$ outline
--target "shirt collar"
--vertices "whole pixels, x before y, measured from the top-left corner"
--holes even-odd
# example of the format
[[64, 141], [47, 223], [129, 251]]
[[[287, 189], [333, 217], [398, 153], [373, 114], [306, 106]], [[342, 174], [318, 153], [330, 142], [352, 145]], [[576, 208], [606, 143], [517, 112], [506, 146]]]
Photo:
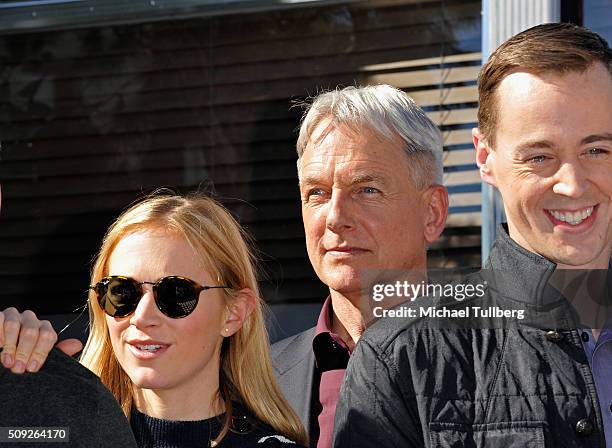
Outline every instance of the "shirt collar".
[[351, 352], [340, 336], [332, 332], [332, 315], [333, 311], [331, 297], [328, 296], [323, 305], [315, 330], [313, 341], [313, 351], [317, 368], [324, 371], [339, 369], [345, 369]]
[[332, 333], [331, 326], [331, 321], [332, 305], [331, 296], [328, 296], [325, 301], [320, 312], [317, 324], [315, 328], [315, 337], [320, 334], [325, 332]]

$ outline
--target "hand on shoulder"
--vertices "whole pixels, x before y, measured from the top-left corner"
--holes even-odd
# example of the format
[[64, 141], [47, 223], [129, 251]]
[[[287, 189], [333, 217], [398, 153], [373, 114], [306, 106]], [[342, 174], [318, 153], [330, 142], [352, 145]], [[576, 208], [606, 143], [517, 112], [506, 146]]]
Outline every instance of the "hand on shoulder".
[[[48, 320], [39, 320], [33, 311], [27, 310], [21, 313], [14, 306], [0, 312], [0, 347], [2, 351], [0, 358], [2, 365], [14, 373], [37, 372], [45, 362], [49, 353], [57, 341], [58, 336]], [[57, 344], [58, 348], [71, 357], [82, 349], [82, 343], [76, 339], [68, 339]]]

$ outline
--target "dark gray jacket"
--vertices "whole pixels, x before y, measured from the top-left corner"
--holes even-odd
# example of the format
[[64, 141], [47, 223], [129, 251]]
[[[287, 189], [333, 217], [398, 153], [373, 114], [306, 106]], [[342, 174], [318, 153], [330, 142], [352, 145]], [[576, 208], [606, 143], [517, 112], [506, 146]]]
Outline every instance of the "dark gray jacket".
[[[136, 448], [136, 443], [128, 422], [114, 397], [95, 375], [76, 361], [54, 348], [49, 354], [47, 361], [38, 373], [17, 375], [0, 366], [0, 427], [69, 427], [69, 443], [58, 443], [51, 446], [94, 448]], [[24, 443], [0, 442], [0, 446], [46, 446], [40, 439]]]
[[[568, 317], [562, 326], [565, 330], [554, 331], [527, 323], [517, 323], [511, 328], [469, 329], [431, 329], [423, 319], [412, 321], [389, 317], [379, 321], [365, 332], [350, 360], [337, 409], [334, 448], [388, 447], [605, 447], [602, 419], [593, 377], [578, 334]], [[510, 239], [505, 231], [501, 231], [489, 259], [489, 267], [511, 273], [496, 290], [501, 292], [493, 299], [503, 306], [521, 305], [530, 306], [541, 301], [545, 284], [555, 268], [554, 264], [522, 248]]]
[[313, 380], [315, 373], [315, 359], [313, 349], [314, 327], [277, 342], [271, 346], [272, 359], [277, 381], [285, 397], [300, 418], [310, 437], [312, 438], [311, 427], [313, 423], [311, 419], [313, 395]]

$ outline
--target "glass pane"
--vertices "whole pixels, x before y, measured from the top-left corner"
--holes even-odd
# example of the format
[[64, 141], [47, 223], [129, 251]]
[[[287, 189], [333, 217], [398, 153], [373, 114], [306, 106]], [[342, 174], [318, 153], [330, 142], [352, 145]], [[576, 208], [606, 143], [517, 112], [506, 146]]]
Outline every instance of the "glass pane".
[[452, 1], [376, 0], [330, 5], [313, 3], [298, 8], [261, 12], [219, 15], [80, 28], [7, 32], [0, 36], [0, 176], [4, 201], [0, 229], [0, 308], [10, 303], [32, 308], [40, 313], [69, 312], [84, 303], [90, 263], [105, 230], [121, 210], [140, 195], [165, 185], [183, 193], [197, 189], [212, 192], [226, 204], [253, 235], [261, 251], [266, 279], [262, 284], [265, 298], [272, 303], [320, 302], [327, 293], [312, 271], [305, 249], [297, 183], [295, 143], [301, 110], [290, 106], [323, 89], [363, 83], [391, 83], [410, 92], [442, 127], [448, 151], [446, 165], [455, 222], [431, 255], [432, 264], [479, 264], [480, 181], [474, 169], [469, 128], [476, 122], [476, 77], [480, 62], [480, 1]]
[[608, 42], [612, 44], [612, 0], [583, 0], [584, 14], [583, 18], [584, 26], [589, 28], [603, 36]]

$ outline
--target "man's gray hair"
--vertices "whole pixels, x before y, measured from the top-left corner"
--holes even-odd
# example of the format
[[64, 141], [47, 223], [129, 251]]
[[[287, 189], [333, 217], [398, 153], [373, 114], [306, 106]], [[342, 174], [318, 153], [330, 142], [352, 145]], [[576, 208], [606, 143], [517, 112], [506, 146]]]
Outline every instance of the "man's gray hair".
[[[441, 134], [438, 128], [426, 115], [410, 96], [400, 90], [388, 85], [374, 85], [363, 87], [348, 87], [322, 93], [315, 97], [311, 104], [307, 106], [303, 116], [297, 142], [298, 166], [315, 129], [325, 120], [330, 120], [328, 130], [342, 125], [357, 133], [367, 129], [385, 140], [392, 140], [398, 137], [402, 140], [404, 149], [411, 163], [413, 183], [417, 188], [422, 189], [435, 184], [442, 184], [443, 166], [442, 160], [443, 146]], [[319, 138], [324, 138], [324, 134]]]

